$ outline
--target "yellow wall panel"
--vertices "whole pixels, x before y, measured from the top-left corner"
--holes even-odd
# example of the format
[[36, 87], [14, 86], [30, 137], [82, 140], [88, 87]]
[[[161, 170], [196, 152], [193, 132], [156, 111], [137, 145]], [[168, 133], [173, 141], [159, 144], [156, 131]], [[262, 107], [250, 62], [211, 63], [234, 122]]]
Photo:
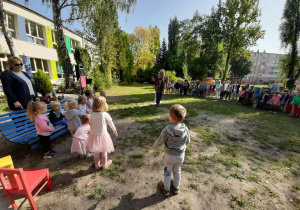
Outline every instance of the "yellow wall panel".
[[46, 29], [47, 40], [48, 46], [49, 48], [53, 48], [52, 33], [51, 28], [47, 27], [45, 27]]
[[51, 60], [51, 64], [52, 74], [52, 79], [58, 79], [58, 78], [57, 72], [56, 61]]

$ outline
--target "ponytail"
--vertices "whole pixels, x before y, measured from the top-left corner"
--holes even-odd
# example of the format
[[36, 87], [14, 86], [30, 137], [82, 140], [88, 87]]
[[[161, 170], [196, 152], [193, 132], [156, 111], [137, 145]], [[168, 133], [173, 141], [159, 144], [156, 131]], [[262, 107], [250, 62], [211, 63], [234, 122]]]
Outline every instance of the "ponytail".
[[33, 121], [35, 117], [37, 114], [37, 112], [35, 111], [39, 110], [44, 107], [47, 107], [47, 104], [43, 102], [35, 102], [31, 100], [28, 104], [27, 107], [27, 117], [31, 120], [29, 121]]

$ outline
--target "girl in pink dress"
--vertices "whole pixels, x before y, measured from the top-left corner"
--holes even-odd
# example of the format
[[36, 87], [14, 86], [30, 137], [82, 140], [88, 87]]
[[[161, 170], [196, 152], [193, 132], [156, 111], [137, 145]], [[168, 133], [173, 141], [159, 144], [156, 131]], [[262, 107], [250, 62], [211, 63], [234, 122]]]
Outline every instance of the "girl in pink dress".
[[90, 117], [90, 124], [91, 128], [89, 137], [88, 138], [88, 147], [90, 152], [94, 152], [94, 158], [95, 168], [98, 169], [100, 168], [100, 160], [99, 162], [100, 152], [102, 155], [102, 161], [103, 169], [106, 169], [112, 162], [112, 160], [107, 160], [107, 153], [113, 152], [114, 148], [112, 140], [107, 130], [107, 124], [110, 126], [116, 137], [118, 134], [114, 124], [111, 117], [107, 112], [108, 110], [108, 106], [104, 97], [100, 96], [101, 97], [95, 97], [93, 102], [92, 109], [93, 112]]
[[89, 134], [90, 134], [90, 124], [89, 126], [90, 120], [90, 115], [88, 114], [86, 114], [81, 117], [82, 126], [79, 126], [74, 135], [71, 148], [71, 153], [77, 152], [83, 158], [84, 156], [88, 157], [88, 151], [86, 142], [87, 142]]

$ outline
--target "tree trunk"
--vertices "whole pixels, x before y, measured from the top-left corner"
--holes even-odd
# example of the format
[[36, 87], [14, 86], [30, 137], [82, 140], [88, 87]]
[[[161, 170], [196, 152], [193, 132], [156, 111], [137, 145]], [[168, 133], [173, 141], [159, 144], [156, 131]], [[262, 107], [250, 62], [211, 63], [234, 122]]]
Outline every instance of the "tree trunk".
[[16, 49], [14, 45], [14, 43], [8, 32], [8, 28], [6, 20], [6, 14], [4, 10], [3, 1], [4, 0], [0, 0], [0, 26], [2, 27], [2, 31], [5, 38], [7, 44], [9, 48], [11, 55], [15, 57], [19, 57], [19, 56]]
[[73, 82], [73, 72], [71, 62], [67, 48], [65, 41], [63, 30], [63, 26], [61, 16], [60, 4], [60, 0], [52, 0], [53, 20], [54, 20], [55, 28], [57, 33], [58, 41], [58, 47], [57, 51], [59, 60], [62, 65], [65, 75], [65, 80], [66, 88], [71, 86]]
[[298, 36], [299, 24], [299, 5], [297, 5], [297, 13], [295, 21], [295, 28], [294, 33], [292, 46], [291, 59], [289, 67], [289, 71], [288, 72], [287, 77], [290, 78], [294, 76], [294, 71], [296, 63], [296, 59], [298, 54], [297, 45], [299, 34]]
[[229, 48], [227, 52], [227, 56], [225, 69], [223, 74], [222, 81], [226, 79], [227, 72], [229, 67], [229, 63], [231, 56], [232, 46], [233, 42], [233, 38], [230, 39], [230, 44]]

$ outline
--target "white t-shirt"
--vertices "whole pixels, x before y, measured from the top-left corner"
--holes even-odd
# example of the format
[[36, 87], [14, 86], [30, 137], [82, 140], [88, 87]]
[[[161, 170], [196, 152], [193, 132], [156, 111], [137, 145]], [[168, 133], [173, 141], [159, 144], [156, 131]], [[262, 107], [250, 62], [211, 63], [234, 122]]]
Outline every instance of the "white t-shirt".
[[20, 78], [25, 81], [29, 89], [30, 95], [35, 95], [35, 94], [32, 84], [31, 80], [26, 77], [25, 74], [24, 75], [22, 71], [17, 71], [19, 72], [11, 71]]

